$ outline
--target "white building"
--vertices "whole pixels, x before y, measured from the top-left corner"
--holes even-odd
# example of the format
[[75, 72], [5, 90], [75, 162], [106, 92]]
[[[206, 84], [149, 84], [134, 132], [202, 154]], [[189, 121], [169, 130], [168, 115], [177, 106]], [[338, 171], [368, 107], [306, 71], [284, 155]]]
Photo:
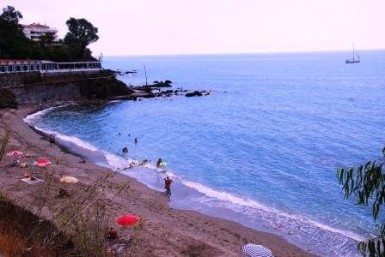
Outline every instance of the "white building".
[[56, 36], [57, 30], [48, 26], [39, 24], [40, 23], [33, 23], [29, 25], [23, 25], [23, 31], [26, 37], [35, 41], [40, 41], [40, 38], [48, 33], [52, 33], [53, 37], [54, 37], [54, 41], [57, 41], [57, 34]]
[[102, 68], [100, 62], [96, 61], [70, 62], [56, 62], [41, 60], [27, 60], [5, 59], [0, 59], [0, 74], [5, 73], [11, 73], [32, 72], [49, 73], [72, 72], [82, 72], [93, 71], [91, 72], [100, 71]]

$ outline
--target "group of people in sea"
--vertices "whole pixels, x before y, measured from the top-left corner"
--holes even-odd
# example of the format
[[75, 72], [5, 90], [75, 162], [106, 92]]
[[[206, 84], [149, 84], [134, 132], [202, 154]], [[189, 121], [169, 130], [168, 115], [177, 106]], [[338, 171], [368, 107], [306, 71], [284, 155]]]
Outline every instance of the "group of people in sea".
[[[132, 168], [138, 166], [142, 166], [150, 162], [150, 160], [146, 159], [143, 160], [135, 161], [130, 161], [130, 162], [127, 167], [124, 168], [124, 170]], [[166, 192], [166, 195], [170, 196], [171, 194], [171, 185], [173, 181], [173, 180], [168, 177], [170, 176], [167, 176], [164, 180]], [[160, 157], [157, 161], [156, 166], [158, 168], [164, 167], [168, 164], [161, 158]], [[122, 152], [123, 154], [127, 154], [129, 152], [128, 147], [127, 148], [126, 146], [122, 148]], [[138, 142], [138, 140], [136, 137], [134, 140], [135, 146]], [[130, 134], [127, 135], [130, 137]], [[121, 133], [118, 134], [121, 135]]]
[[150, 160], [146, 159], [142, 160], [134, 160], [129, 162], [128, 166], [123, 169], [125, 170], [135, 167], [139, 166], [143, 166], [150, 162]]
[[[167, 176], [164, 180], [165, 185], [166, 193], [167, 196], [171, 196], [171, 185], [173, 181], [173, 180], [168, 177], [170, 176]], [[158, 168], [166, 166], [166, 162], [160, 158], [159, 158], [156, 165], [157, 167]]]
[[[128, 146], [127, 148], [126, 146], [122, 148], [122, 152], [123, 154], [127, 154], [128, 152]], [[138, 140], [136, 137], [134, 140], [135, 146], [138, 142]]]

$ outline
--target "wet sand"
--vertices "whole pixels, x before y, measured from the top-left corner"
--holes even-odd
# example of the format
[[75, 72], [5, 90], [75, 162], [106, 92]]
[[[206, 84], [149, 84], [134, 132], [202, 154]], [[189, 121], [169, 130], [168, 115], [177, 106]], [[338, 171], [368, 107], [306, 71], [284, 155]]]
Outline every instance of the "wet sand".
[[[90, 162], [84, 162], [82, 157], [71, 153], [56, 145], [50, 146], [48, 136], [38, 133], [28, 126], [23, 120], [26, 115], [38, 110], [41, 106], [25, 106], [16, 110], [6, 109], [0, 111], [0, 136], [4, 135], [7, 129], [10, 133], [9, 141], [6, 146], [5, 153], [14, 150], [19, 150], [27, 154], [20, 160], [29, 164], [29, 168], [11, 167], [12, 158], [5, 155], [0, 163], [0, 191], [16, 203], [53, 222], [61, 229], [61, 223], [57, 217], [63, 206], [69, 203], [81, 213], [99, 210], [103, 207], [103, 229], [112, 226], [117, 228], [120, 238], [132, 238], [131, 242], [122, 256], [223, 256], [229, 257], [241, 256], [241, 246], [247, 243], [261, 244], [271, 249], [276, 257], [305, 256], [316, 256], [288, 242], [281, 237], [268, 233], [257, 231], [234, 222], [204, 215], [193, 211], [183, 210], [177, 210], [170, 207], [163, 193], [151, 189], [132, 178], [128, 177], [104, 167], [98, 166]], [[115, 218], [126, 213], [131, 213], [141, 217], [141, 224], [134, 227], [120, 228], [115, 223]], [[26, 172], [32, 172], [34, 176], [45, 181], [33, 185], [25, 183], [20, 180]], [[37, 168], [30, 165], [40, 156], [48, 159], [53, 163], [47, 167]], [[62, 175], [76, 176], [80, 183], [63, 185], [59, 180]], [[72, 196], [65, 199], [57, 197], [59, 189], [64, 187]]]

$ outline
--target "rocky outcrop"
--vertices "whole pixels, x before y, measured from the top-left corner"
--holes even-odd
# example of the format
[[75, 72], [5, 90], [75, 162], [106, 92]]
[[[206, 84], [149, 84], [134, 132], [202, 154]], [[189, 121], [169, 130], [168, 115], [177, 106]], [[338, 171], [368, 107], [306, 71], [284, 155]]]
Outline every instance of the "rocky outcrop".
[[212, 92], [203, 90], [201, 91], [196, 91], [190, 92], [185, 94], [186, 97], [201, 96], [206, 96], [212, 94], [210, 93]]
[[34, 104], [38, 103], [47, 104], [58, 102], [64, 103], [71, 101], [94, 100], [137, 100], [138, 98], [167, 97], [181, 95], [185, 94], [186, 97], [209, 95], [212, 92], [203, 90], [199, 91], [188, 92], [182, 88], [162, 90], [162, 88], [168, 88], [172, 87], [172, 81], [168, 80], [162, 81], [156, 81], [152, 84], [148, 85], [133, 87], [129, 87], [124, 83], [116, 78], [116, 72], [109, 70], [102, 70], [102, 71], [48, 73], [33, 72], [10, 74], [0, 74], [0, 108], [16, 108], [20, 104]]

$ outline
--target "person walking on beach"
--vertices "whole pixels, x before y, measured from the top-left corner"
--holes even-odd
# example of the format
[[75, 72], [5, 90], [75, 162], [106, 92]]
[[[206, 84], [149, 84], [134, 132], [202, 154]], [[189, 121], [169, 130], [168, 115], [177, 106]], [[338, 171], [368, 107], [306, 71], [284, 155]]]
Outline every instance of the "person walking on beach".
[[137, 138], [136, 137], [134, 141], [136, 145], [138, 142]]
[[166, 195], [171, 196], [171, 185], [173, 181], [174, 180], [170, 179], [168, 176], [164, 179], [165, 183]]
[[54, 143], [55, 145], [55, 136], [52, 134], [50, 134], [49, 139], [50, 145], [51, 147]]

